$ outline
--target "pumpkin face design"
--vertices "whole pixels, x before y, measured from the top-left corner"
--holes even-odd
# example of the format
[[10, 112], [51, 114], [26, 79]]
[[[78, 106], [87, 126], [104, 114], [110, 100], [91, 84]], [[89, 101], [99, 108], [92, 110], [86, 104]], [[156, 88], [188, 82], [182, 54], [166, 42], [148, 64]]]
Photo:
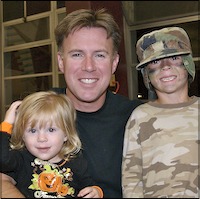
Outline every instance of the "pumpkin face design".
[[62, 185], [58, 187], [58, 191], [57, 191], [59, 195], [64, 196], [66, 196], [68, 193], [69, 187], [65, 185]]
[[[54, 165], [50, 165], [50, 164], [45, 161], [42, 161], [43, 164], [41, 166], [41, 162], [35, 162], [37, 161], [34, 162], [39, 164], [39, 168], [38, 166], [37, 169], [35, 164], [34, 172], [32, 180], [31, 178], [32, 184], [27, 188], [34, 190], [39, 190], [35, 192], [35, 196], [40, 196], [45, 194], [56, 195], [57, 197], [69, 195], [74, 196], [75, 191], [73, 187], [70, 187], [69, 183], [69, 180], [73, 180], [72, 176], [73, 174], [70, 168], [65, 168], [61, 170], [60, 170], [58, 166], [56, 167], [54, 163]], [[37, 174], [36, 171], [40, 173]]]
[[50, 192], [57, 192], [59, 186], [60, 187], [62, 185], [62, 181], [61, 176], [57, 176], [56, 173], [49, 173], [41, 172], [43, 173], [39, 174], [38, 183], [39, 188], [43, 191]]

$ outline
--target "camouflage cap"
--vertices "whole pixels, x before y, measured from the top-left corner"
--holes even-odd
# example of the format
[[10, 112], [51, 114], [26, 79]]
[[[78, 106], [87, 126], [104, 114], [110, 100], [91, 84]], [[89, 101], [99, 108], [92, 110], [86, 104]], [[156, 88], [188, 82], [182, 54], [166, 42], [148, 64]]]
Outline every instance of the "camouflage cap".
[[145, 66], [148, 62], [162, 58], [171, 57], [171, 56], [180, 55], [192, 54], [190, 40], [185, 30], [179, 27], [168, 27], [158, 30], [156, 30], [142, 36], [138, 41], [136, 45], [136, 51], [138, 58], [140, 62], [136, 67], [137, 70], [139, 70]]

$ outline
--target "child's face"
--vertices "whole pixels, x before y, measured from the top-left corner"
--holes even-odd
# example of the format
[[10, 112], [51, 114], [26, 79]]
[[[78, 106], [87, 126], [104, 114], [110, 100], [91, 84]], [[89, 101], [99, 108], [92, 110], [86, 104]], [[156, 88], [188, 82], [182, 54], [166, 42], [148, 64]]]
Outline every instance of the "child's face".
[[172, 57], [166, 58], [150, 62], [146, 67], [147, 67], [148, 75], [151, 83], [157, 92], [171, 93], [181, 89], [187, 89], [188, 87], [188, 73], [183, 64], [181, 56], [174, 56]]
[[53, 163], [59, 162], [61, 160], [58, 155], [63, 145], [63, 144], [67, 139], [67, 138], [63, 131], [54, 123], [50, 124], [52, 125], [48, 124], [44, 127], [40, 128], [38, 124], [32, 128], [31, 127], [30, 125], [27, 126], [24, 133], [23, 138], [26, 147], [29, 152], [35, 156], [43, 160], [47, 160]]

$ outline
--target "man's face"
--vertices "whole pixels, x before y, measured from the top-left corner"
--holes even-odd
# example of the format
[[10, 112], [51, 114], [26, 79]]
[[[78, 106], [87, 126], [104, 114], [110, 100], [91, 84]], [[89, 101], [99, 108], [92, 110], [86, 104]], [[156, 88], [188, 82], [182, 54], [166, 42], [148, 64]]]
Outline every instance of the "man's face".
[[58, 60], [60, 69], [64, 74], [67, 85], [67, 95], [71, 98], [74, 103], [75, 107], [79, 110], [84, 111], [82, 106], [83, 104], [91, 106], [92, 104], [95, 106], [101, 106], [96, 109], [99, 109], [104, 102], [106, 92], [105, 92], [109, 84], [111, 76], [115, 71], [119, 60], [119, 55], [113, 52], [113, 43], [111, 38], [107, 39], [107, 35], [106, 31], [102, 28], [88, 28], [84, 27], [74, 32], [64, 39], [63, 46], [63, 52], [58, 54]]
[[153, 61], [149, 63], [146, 67], [149, 79], [154, 88], [155, 88], [156, 92], [169, 93], [175, 93], [175, 92], [183, 90], [188, 89], [188, 73], [183, 64], [181, 56], [174, 56], [172, 57], [166, 58]]

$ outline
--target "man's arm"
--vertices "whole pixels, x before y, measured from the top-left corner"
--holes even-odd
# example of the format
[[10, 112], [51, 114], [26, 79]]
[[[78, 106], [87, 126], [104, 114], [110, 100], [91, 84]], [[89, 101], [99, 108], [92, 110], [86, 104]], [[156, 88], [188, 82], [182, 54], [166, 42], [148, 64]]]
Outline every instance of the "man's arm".
[[[6, 174], [0, 173], [0, 176], [1, 198], [25, 198], [15, 186], [16, 184], [15, 180]], [[17, 102], [13, 102], [10, 107], [7, 111], [5, 117], [4, 122], [1, 123], [0, 128], [0, 134], [1, 136], [6, 132], [10, 134], [12, 129], [12, 124], [14, 123], [16, 114], [16, 111], [18, 107], [21, 103], [21, 101], [15, 101]], [[9, 143], [5, 142], [3, 142], [5, 146], [2, 147], [5, 149], [4, 154], [4, 156], [1, 155], [1, 162], [4, 162], [3, 157], [7, 156], [6, 159], [8, 156], [7, 154], [9, 150]], [[5, 139], [6, 141], [8, 140], [6, 139]], [[1, 169], [2, 171], [2, 168]]]
[[1, 187], [2, 189], [1, 198], [25, 198], [24, 195], [23, 196], [15, 186], [16, 182], [9, 176], [2, 173], [0, 174], [1, 176]]

